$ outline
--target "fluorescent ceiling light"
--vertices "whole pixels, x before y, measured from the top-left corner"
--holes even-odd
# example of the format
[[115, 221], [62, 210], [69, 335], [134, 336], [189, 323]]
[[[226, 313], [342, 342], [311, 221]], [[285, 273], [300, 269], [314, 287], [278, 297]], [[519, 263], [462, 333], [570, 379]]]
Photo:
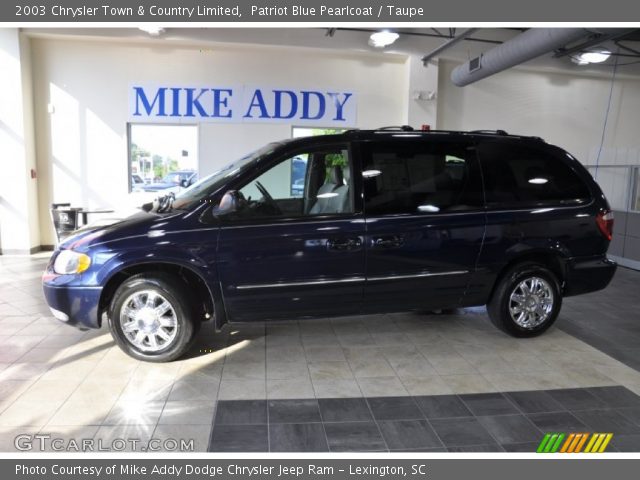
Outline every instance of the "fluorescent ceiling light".
[[164, 33], [165, 29], [157, 25], [144, 25], [140, 27], [138, 29], [147, 33], [152, 36], [158, 36], [163, 33]]
[[607, 50], [603, 49], [594, 49], [579, 53], [575, 58], [574, 56], [574, 62], [580, 65], [584, 65], [592, 63], [601, 63], [607, 60], [611, 56], [611, 52]]
[[368, 44], [376, 48], [383, 48], [392, 44], [399, 38], [399, 34], [387, 30], [376, 32], [371, 34], [369, 39]]

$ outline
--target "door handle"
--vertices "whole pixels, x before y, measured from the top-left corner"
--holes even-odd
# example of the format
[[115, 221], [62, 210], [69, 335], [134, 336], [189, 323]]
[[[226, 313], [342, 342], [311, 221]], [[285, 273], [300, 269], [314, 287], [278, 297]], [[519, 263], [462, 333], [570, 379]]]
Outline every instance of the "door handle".
[[403, 246], [404, 242], [404, 237], [397, 235], [389, 236], [379, 237], [373, 238], [373, 246], [377, 248], [398, 248]]
[[362, 240], [358, 237], [348, 237], [344, 238], [336, 238], [327, 240], [327, 249], [333, 251], [350, 251], [359, 249], [362, 245]]

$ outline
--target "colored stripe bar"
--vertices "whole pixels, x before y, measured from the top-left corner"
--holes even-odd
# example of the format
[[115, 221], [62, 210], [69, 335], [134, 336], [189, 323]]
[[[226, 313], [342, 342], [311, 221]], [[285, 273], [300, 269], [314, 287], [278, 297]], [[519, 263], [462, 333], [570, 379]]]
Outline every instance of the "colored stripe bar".
[[574, 454], [575, 453], [579, 453], [581, 452], [583, 447], [589, 436], [589, 434], [588, 433], [584, 433], [581, 440], [580, 441], [576, 447]]
[[612, 433], [608, 433], [605, 438], [603, 442], [598, 451], [598, 453], [603, 453], [611, 440], [613, 435]]
[[567, 451], [567, 453], [574, 453], [574, 451], [578, 443], [582, 438], [583, 434], [576, 434], [572, 442]]
[[551, 434], [546, 434], [543, 438], [536, 451], [538, 453], [543, 453], [547, 444], [547, 443], [551, 437]]
[[585, 453], [590, 453], [592, 448], [596, 442], [598, 438], [599, 434], [593, 434], [590, 439], [585, 449]]
[[573, 441], [575, 437], [575, 433], [571, 433], [563, 445], [560, 451], [560, 453], [566, 453], [569, 447]]
[[551, 450], [551, 453], [556, 453], [558, 450], [560, 446], [563, 439], [564, 439], [565, 435], [566, 434], [562, 433], [560, 434], [559, 434], [557, 439], [554, 445]]

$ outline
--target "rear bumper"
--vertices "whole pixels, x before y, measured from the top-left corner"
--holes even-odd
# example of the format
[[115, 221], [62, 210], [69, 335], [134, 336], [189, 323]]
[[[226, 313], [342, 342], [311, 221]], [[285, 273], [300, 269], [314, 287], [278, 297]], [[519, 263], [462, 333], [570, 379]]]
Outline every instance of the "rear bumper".
[[617, 268], [617, 264], [603, 256], [598, 257], [580, 258], [574, 258], [568, 261], [566, 265], [567, 272], [565, 286], [564, 296], [572, 296], [601, 290], [607, 287], [614, 275]]
[[68, 324], [81, 328], [100, 328], [101, 324], [99, 316], [99, 302], [102, 291], [102, 287], [61, 286], [54, 286], [44, 282], [43, 287], [44, 295], [47, 303], [55, 317]]

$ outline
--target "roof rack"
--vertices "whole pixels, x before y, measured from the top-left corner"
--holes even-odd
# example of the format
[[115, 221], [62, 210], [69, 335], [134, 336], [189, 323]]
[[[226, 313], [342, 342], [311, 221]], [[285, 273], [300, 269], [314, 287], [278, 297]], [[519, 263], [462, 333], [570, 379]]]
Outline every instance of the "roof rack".
[[506, 131], [502, 130], [484, 130], [480, 129], [482, 130], [474, 130], [469, 133], [489, 134], [493, 134], [503, 136], [507, 136], [509, 135]]
[[408, 125], [404, 125], [400, 126], [392, 126], [382, 127], [375, 130], [382, 131], [401, 131], [410, 132], [414, 131], [413, 127], [412, 127]]

